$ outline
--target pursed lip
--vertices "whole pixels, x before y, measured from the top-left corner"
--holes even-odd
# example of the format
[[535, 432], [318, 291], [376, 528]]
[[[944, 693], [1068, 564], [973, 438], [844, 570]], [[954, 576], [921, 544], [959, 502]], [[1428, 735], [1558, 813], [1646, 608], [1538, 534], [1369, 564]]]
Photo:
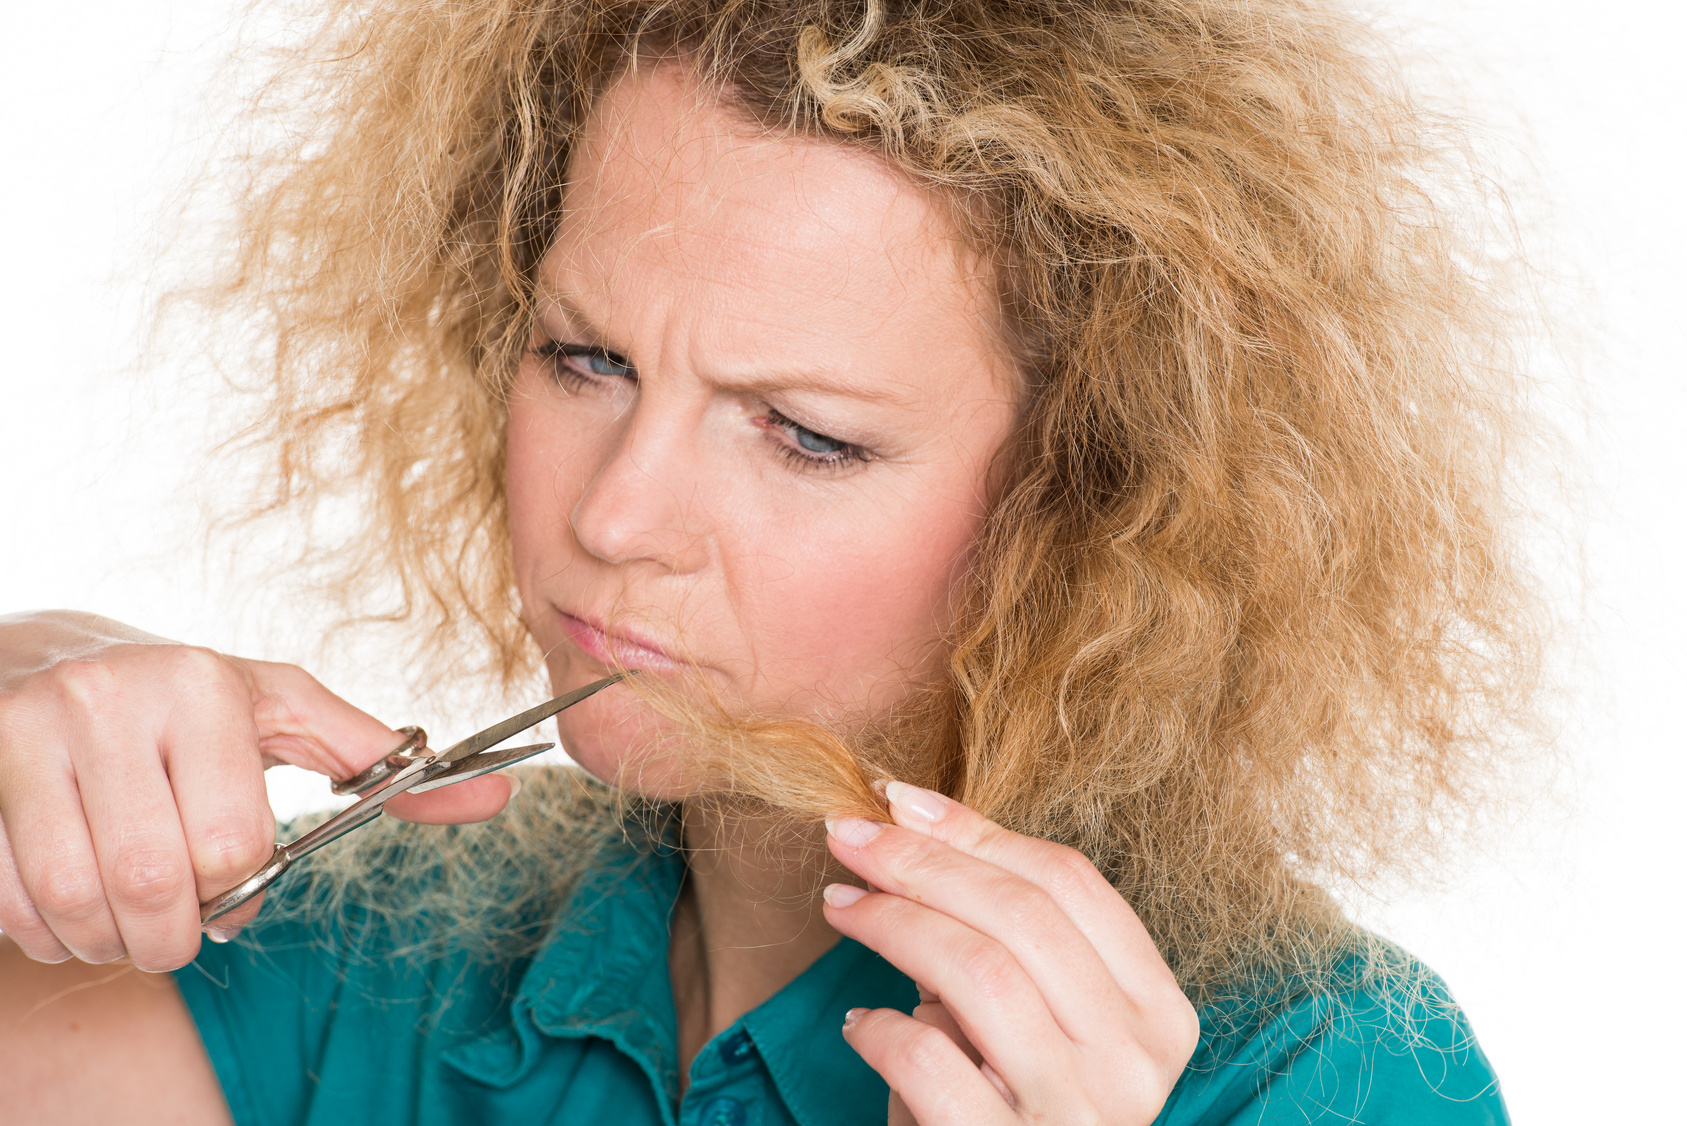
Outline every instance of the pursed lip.
[[595, 620], [574, 615], [559, 609], [557, 613], [564, 631], [576, 647], [588, 657], [607, 666], [652, 671], [671, 670], [694, 664], [677, 656], [657, 642], [633, 632], [618, 628], [611, 633]]

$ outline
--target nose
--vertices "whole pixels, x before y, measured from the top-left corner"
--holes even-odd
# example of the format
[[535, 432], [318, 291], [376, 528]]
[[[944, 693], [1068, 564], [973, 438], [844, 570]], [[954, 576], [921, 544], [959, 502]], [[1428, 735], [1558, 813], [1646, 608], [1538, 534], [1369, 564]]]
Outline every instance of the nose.
[[702, 567], [708, 559], [707, 539], [703, 532], [698, 468], [693, 428], [681, 411], [657, 412], [643, 394], [607, 450], [604, 461], [569, 515], [575, 538], [592, 556], [614, 565], [649, 561], [675, 573], [689, 573]]

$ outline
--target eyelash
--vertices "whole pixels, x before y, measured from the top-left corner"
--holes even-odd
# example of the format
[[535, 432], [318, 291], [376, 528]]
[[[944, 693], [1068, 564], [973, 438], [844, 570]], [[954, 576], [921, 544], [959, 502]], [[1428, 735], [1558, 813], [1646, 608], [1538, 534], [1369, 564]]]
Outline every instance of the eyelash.
[[871, 460], [870, 455], [860, 447], [831, 438], [794, 422], [775, 409], [770, 407], [762, 422], [769, 428], [784, 431], [793, 441], [797, 440], [791, 430], [803, 430], [827, 442], [838, 442], [840, 448], [827, 454], [805, 453], [790, 445], [779, 443], [776, 448], [788, 462], [799, 468], [809, 470], [840, 469], [852, 464], [863, 463]]
[[551, 341], [534, 347], [529, 350], [548, 364], [554, 376], [571, 390], [577, 390], [593, 379], [617, 378], [606, 374], [582, 372], [560, 361], [566, 358], [601, 356], [614, 365], [633, 370], [622, 358], [606, 349], [587, 345], [569, 344]]
[[[777, 444], [778, 453], [792, 466], [803, 471], [834, 470], [871, 460], [870, 455], [858, 446], [842, 442], [802, 426], [772, 407], [760, 421], [767, 428], [784, 432], [793, 442], [798, 441], [793, 431], [804, 431], [826, 442], [837, 442], [840, 448], [825, 454], [808, 453], [782, 442]], [[621, 357], [600, 347], [551, 341], [531, 348], [531, 352], [549, 365], [555, 378], [572, 390], [577, 390], [593, 379], [624, 378], [600, 373], [583, 372], [558, 361], [565, 358], [601, 356], [611, 364], [626, 368], [636, 380], [636, 370]]]

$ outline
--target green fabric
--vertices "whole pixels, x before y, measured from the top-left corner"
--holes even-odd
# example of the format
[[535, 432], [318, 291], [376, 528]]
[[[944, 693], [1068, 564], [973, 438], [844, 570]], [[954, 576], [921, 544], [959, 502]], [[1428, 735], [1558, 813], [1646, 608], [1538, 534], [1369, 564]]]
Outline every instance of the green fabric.
[[[912, 983], [872, 952], [845, 938], [790, 985], [712, 1040], [693, 1061], [687, 1095], [679, 1097], [675, 1019], [666, 962], [668, 916], [685, 874], [681, 857], [613, 845], [580, 883], [533, 959], [518, 965], [487, 966], [460, 955], [417, 961], [386, 956], [360, 926], [357, 956], [346, 956], [344, 936], [317, 933], [297, 921], [260, 922], [234, 944], [210, 945], [176, 977], [239, 1126], [613, 1123], [622, 1126], [839, 1126], [885, 1122], [887, 1089], [840, 1037], [842, 1015], [853, 1006], [911, 1008], [917, 1001]], [[1382, 995], [1357, 986], [1250, 1020], [1243, 1009], [1204, 1014], [1202, 1044], [1158, 1120], [1159, 1125], [1263, 1123], [1508, 1123], [1489, 1064], [1437, 979], [1425, 973], [1416, 996]]]

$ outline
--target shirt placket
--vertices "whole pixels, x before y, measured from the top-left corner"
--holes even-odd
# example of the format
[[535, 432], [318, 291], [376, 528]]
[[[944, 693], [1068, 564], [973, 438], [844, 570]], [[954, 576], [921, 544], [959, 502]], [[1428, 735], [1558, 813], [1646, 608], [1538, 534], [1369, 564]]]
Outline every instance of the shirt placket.
[[749, 1032], [740, 1025], [735, 1025], [719, 1035], [699, 1053], [692, 1066], [690, 1086], [679, 1107], [678, 1126], [777, 1126], [788, 1121], [787, 1115], [766, 1115], [770, 1079]]

